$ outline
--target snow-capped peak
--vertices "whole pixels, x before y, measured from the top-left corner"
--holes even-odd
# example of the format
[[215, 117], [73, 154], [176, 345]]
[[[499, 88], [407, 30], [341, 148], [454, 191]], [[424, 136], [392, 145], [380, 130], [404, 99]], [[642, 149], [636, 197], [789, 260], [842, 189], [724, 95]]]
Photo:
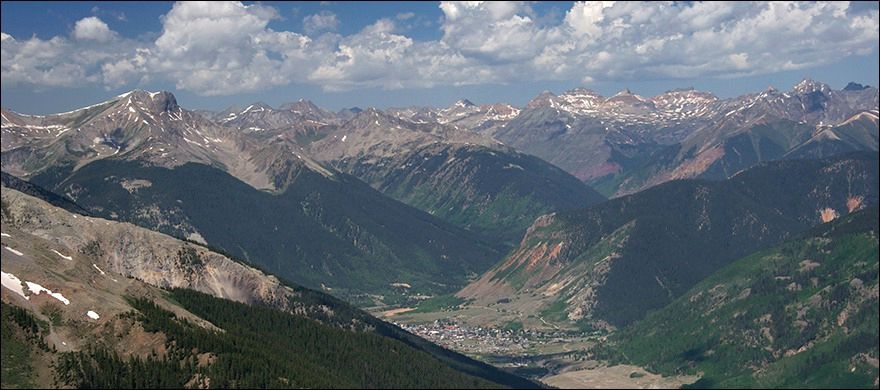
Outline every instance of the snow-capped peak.
[[475, 104], [470, 101], [466, 99], [460, 99], [454, 103], [453, 107], [460, 108], [472, 107], [476, 106]]
[[817, 82], [809, 78], [806, 78], [793, 87], [793, 91], [798, 94], [803, 94], [813, 92], [815, 91], [826, 92], [830, 91], [831, 89], [828, 85], [823, 83]]

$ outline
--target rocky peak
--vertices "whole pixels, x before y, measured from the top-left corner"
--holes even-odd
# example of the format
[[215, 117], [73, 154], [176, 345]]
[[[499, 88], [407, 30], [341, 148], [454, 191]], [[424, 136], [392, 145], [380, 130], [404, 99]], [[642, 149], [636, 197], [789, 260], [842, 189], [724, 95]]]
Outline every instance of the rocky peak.
[[766, 96], [773, 95], [778, 93], [778, 90], [774, 87], [771, 85], [769, 85], [765, 90], [760, 93], [760, 96]]
[[302, 118], [323, 123], [334, 121], [338, 116], [331, 112], [325, 110], [319, 107], [309, 100], [301, 99], [296, 102], [291, 104], [285, 104], [280, 109], [289, 111], [301, 117]]
[[439, 111], [447, 115], [452, 115], [457, 116], [466, 115], [480, 109], [477, 105], [466, 99], [460, 99], [448, 107]]
[[280, 106], [279, 109], [283, 110], [305, 112], [313, 112], [320, 111], [320, 108], [316, 106], [313, 102], [305, 99], [299, 99], [298, 101], [291, 103], [286, 103]]
[[845, 91], [859, 91], [870, 88], [870, 86], [868, 86], [853, 82], [849, 82], [843, 89]]
[[472, 102], [467, 99], [462, 98], [455, 102], [451, 108], [460, 108], [475, 107], [476, 105]]
[[480, 106], [481, 109], [490, 114], [505, 115], [510, 116], [511, 118], [518, 114], [520, 110], [510, 104], [500, 103], [495, 104], [485, 104]]
[[543, 91], [529, 102], [526, 107], [528, 108], [549, 107], [557, 107], [559, 104], [559, 99], [556, 95], [549, 91]]
[[400, 119], [389, 115], [378, 109], [371, 107], [358, 113], [348, 121], [345, 123], [344, 127], [369, 128], [378, 126], [381, 127], [389, 127], [399, 125]]
[[270, 112], [274, 109], [269, 105], [263, 102], [257, 102], [250, 105], [238, 114], [243, 115], [250, 113]]
[[813, 92], [829, 93], [832, 89], [826, 84], [819, 82], [817, 82], [809, 78], [806, 78], [793, 87], [793, 91], [797, 94], [807, 94]]
[[635, 107], [654, 108], [654, 104], [649, 100], [643, 97], [633, 93], [627, 88], [626, 88], [606, 100], [606, 103], [611, 104]]
[[135, 104], [144, 108], [150, 112], [157, 113], [178, 111], [180, 108], [174, 95], [168, 91], [151, 92], [139, 89], [120, 95], [120, 101], [124, 101], [127, 104]]
[[359, 107], [353, 107], [349, 108], [344, 108], [339, 110], [335, 114], [339, 119], [344, 120], [351, 119], [359, 113], [364, 110]]

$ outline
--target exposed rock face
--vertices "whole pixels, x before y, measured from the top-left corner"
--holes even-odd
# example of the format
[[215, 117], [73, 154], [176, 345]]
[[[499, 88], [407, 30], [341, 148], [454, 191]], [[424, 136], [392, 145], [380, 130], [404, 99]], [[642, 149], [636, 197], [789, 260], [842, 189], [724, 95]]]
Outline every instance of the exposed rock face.
[[3, 187], [2, 199], [4, 207], [3, 220], [4, 232], [14, 231], [16, 235], [28, 234], [52, 243], [60, 253], [69, 253], [76, 263], [95, 264], [96, 268], [119, 277], [137, 279], [151, 285], [165, 288], [178, 287], [189, 288], [219, 297], [252, 304], [263, 304], [286, 310], [296, 310], [295, 304], [287, 297], [296, 297], [294, 290], [281, 284], [276, 278], [210, 251], [203, 247], [180, 241], [171, 237], [126, 223], [111, 221], [74, 214], [12, 189]]

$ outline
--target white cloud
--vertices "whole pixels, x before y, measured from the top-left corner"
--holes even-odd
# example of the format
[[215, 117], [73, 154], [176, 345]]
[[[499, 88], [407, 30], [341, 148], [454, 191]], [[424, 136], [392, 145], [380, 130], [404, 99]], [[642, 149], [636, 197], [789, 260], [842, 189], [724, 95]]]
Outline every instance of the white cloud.
[[88, 17], [77, 22], [72, 33], [72, 39], [60, 36], [45, 40], [35, 37], [24, 40], [18, 40], [3, 32], [2, 59], [2, 82], [12, 84], [28, 84], [40, 87], [70, 87], [101, 83], [102, 79], [100, 72], [102, 64], [124, 58], [131, 41], [122, 40], [99, 19], [94, 17]]
[[499, 2], [442, 2], [440, 6], [446, 16], [442, 28], [444, 33], [442, 41], [452, 49], [458, 51], [467, 56], [476, 58], [491, 64], [500, 64], [525, 61], [535, 57], [546, 45], [558, 42], [563, 38], [558, 28], [540, 28], [530, 15], [532, 11], [523, 3]]
[[139, 80], [138, 84], [144, 83], [149, 80], [149, 73], [146, 68], [147, 60], [151, 55], [150, 49], [145, 48], [139, 48], [135, 50], [136, 54], [133, 57], [120, 59], [114, 62], [106, 62], [101, 67], [104, 83], [111, 88], [115, 88], [124, 86], [134, 80]]
[[70, 50], [70, 45], [64, 38], [56, 37], [49, 40], [42, 40], [37, 38], [21, 41], [10, 38], [4, 39], [0, 53], [2, 53], [2, 83], [8, 83], [13, 84], [22, 83], [53, 87], [65, 86], [74, 86], [76, 78], [82, 78], [85, 72], [82, 66], [63, 59]]
[[267, 32], [267, 25], [273, 19], [278, 18], [278, 13], [274, 8], [257, 5], [246, 6], [236, 2], [178, 2], [163, 19], [163, 33], [155, 42], [155, 47], [150, 49], [146, 64], [146, 72], [170, 75], [177, 88], [194, 91], [206, 95], [220, 95], [244, 91], [250, 91], [273, 85], [278, 61], [271, 59], [259, 39]]
[[303, 28], [306, 33], [310, 35], [326, 31], [336, 31], [339, 24], [336, 14], [329, 11], [324, 10], [319, 13], [307, 16], [303, 20]]
[[310, 83], [331, 91], [370, 87], [399, 88], [552, 80], [587, 82], [706, 77], [730, 77], [771, 73], [783, 69], [801, 69], [830, 63], [851, 55], [876, 55], [878, 50], [878, 12], [874, 8], [855, 13], [847, 2], [579, 2], [572, 5], [562, 20], [551, 24], [524, 2], [440, 2], [442, 38], [432, 41], [417, 41], [407, 36], [405, 24], [420, 16], [404, 13], [377, 20], [356, 33], [344, 37], [335, 32], [341, 22], [336, 15], [326, 11], [303, 18], [305, 35], [290, 31], [275, 31], [267, 26], [280, 15], [271, 5], [244, 5], [238, 2], [179, 2], [162, 19], [163, 31], [154, 41], [138, 41], [122, 38], [95, 16], [78, 21], [71, 36], [43, 40], [36, 37], [18, 39], [2, 32], [2, 81], [53, 87], [91, 83], [116, 88], [158, 80], [174, 83], [178, 88], [203, 95], [226, 95], [297, 83]]
[[84, 18], [76, 22], [73, 33], [73, 35], [76, 39], [83, 40], [92, 40], [101, 42], [105, 42], [114, 38], [115, 34], [109, 27], [107, 24], [97, 17], [93, 16]]
[[[633, 80], [641, 78], [683, 78], [772, 73], [782, 68], [799, 69], [834, 62], [860, 48], [876, 52], [878, 43], [876, 28], [878, 20], [877, 11], [854, 18], [847, 14], [848, 3], [780, 2], [700, 2], [684, 4], [618, 2], [614, 3], [576, 3], [566, 16], [565, 23], [571, 32], [571, 38], [582, 38], [570, 52], [567, 59], [597, 80]], [[871, 22], [873, 31], [867, 28]]]

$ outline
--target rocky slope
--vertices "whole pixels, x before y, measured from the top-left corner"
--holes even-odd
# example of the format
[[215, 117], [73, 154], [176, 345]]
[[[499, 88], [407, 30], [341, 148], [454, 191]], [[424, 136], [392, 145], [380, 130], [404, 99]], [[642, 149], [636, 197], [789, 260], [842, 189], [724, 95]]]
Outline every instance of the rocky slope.
[[[79, 301], [78, 309], [109, 310], [121, 302], [121, 294], [128, 287], [137, 288], [136, 280], [153, 286], [166, 288], [177, 287], [189, 288], [219, 297], [246, 303], [267, 305], [285, 310], [295, 310], [288, 298], [296, 295], [293, 289], [282, 284], [274, 277], [213, 252], [202, 246], [186, 242], [127, 223], [116, 222], [72, 213], [7, 187], [3, 188], [4, 272], [15, 274], [21, 279], [38, 280], [47, 287], [59, 284], [64, 287], [56, 290], [72, 292], [66, 295], [72, 301]], [[91, 284], [115, 287], [111, 290], [120, 293], [113, 304], [73, 292], [79, 289], [89, 290]], [[81, 287], [71, 287], [67, 282], [77, 283]], [[107, 311], [105, 315], [112, 316], [119, 312]], [[31, 263], [39, 264], [38, 269], [32, 269]]]

